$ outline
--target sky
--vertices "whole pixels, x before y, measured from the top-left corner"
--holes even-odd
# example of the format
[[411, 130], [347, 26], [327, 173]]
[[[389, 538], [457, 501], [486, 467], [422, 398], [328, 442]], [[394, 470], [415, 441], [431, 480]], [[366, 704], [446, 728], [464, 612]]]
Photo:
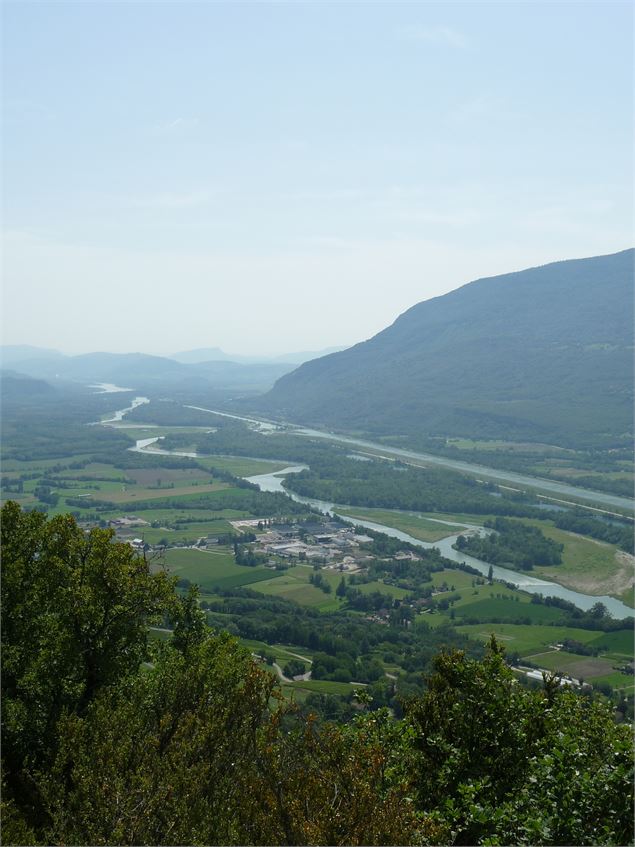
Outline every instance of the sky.
[[633, 11], [630, 3], [222, 2], [5, 2], [3, 6], [3, 344], [32, 344], [74, 353], [95, 351], [167, 353], [201, 347], [220, 347], [231, 353], [266, 355], [350, 345], [374, 335], [414, 304], [479, 278], [564, 259], [616, 252], [633, 244]]

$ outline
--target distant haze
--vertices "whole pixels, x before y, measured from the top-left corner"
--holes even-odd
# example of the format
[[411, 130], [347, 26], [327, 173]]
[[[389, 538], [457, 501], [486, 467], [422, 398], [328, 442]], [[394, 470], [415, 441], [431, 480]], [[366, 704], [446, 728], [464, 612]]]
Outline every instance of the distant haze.
[[263, 357], [349, 345], [371, 337], [412, 305], [476, 279], [561, 259], [611, 253], [630, 245], [632, 237], [632, 7], [623, 3], [496, 4], [374, 3], [11, 3], [4, 5], [4, 178], [3, 343], [36, 345], [76, 353], [99, 350], [164, 354], [215, 347], [232, 354]]

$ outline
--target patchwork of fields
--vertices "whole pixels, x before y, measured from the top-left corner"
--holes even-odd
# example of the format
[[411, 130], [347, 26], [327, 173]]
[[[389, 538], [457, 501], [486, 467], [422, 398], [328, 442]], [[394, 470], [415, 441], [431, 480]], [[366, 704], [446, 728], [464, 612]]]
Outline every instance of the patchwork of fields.
[[[148, 544], [167, 547], [160, 559], [153, 560], [152, 568], [165, 568], [186, 586], [188, 582], [199, 586], [202, 600], [217, 600], [221, 591], [244, 587], [269, 598], [282, 598], [317, 613], [344, 611], [362, 621], [365, 613], [351, 611], [336, 591], [342, 579], [342, 572], [322, 568], [319, 573], [327, 591], [310, 582], [315, 570], [309, 564], [285, 562], [285, 568], [237, 565], [232, 546], [213, 543], [216, 538], [236, 532], [229, 521], [266, 516], [254, 513], [253, 492], [237, 486], [226, 475], [246, 476], [274, 472], [295, 463], [265, 459], [210, 455], [179, 466], [153, 456], [149, 467], [121, 467], [80, 455], [65, 458], [22, 461], [13, 459], [3, 464], [4, 499], [13, 499], [25, 506], [37, 506], [45, 495], [50, 516], [72, 510], [95, 524], [96, 518], [104, 525], [125, 515], [137, 516], [142, 522], [116, 528], [120, 539], [140, 538]], [[449, 624], [477, 641], [487, 641], [493, 631], [509, 651], [544, 669], [557, 670], [594, 683], [607, 683], [619, 690], [633, 691], [633, 677], [616, 669], [633, 660], [632, 632], [626, 630], [610, 633], [557, 625], [563, 616], [559, 608], [532, 602], [530, 595], [496, 583], [490, 585], [461, 570], [433, 572], [434, 607], [417, 613], [413, 627], [438, 629]], [[561, 566], [535, 569], [534, 574], [589, 594], [610, 593], [634, 601], [624, 593], [632, 577], [627, 556], [612, 545], [556, 528], [549, 520], [517, 519], [541, 529], [547, 537], [565, 546]], [[338, 513], [384, 524], [431, 543], [461, 531], [466, 524], [482, 525], [488, 515], [402, 512], [390, 509], [353, 507], [338, 509]], [[324, 679], [283, 684], [283, 689], [300, 700], [311, 693], [350, 694], [354, 685]], [[350, 582], [348, 575], [345, 580], [362, 594], [378, 592], [398, 601], [408, 597], [406, 589], [377, 580]], [[312, 655], [306, 648], [250, 642], [248, 647], [270, 651], [282, 667], [293, 656], [305, 655], [307, 669]], [[586, 657], [554, 648], [567, 638], [593, 648], [599, 655]], [[174, 432], [196, 434], [188, 427], [148, 427], [129, 431], [138, 438]], [[401, 675], [405, 670], [378, 650], [372, 654], [388, 674]], [[208, 550], [171, 546], [178, 543], [193, 545], [200, 540], [209, 540]], [[169, 637], [158, 629], [152, 637]], [[223, 612], [213, 613], [222, 621]]]
[[[514, 652], [539, 667], [568, 674], [574, 678], [594, 683], [607, 683], [616, 689], [633, 692], [633, 675], [619, 672], [615, 668], [633, 661], [634, 646], [632, 632], [627, 630], [610, 633], [606, 633], [572, 627], [488, 623], [490, 624], [463, 625], [456, 627], [460, 631], [486, 644], [492, 633], [504, 644], [508, 652]], [[599, 650], [600, 656], [585, 656], [555, 649], [556, 644], [564, 642], [567, 638]]]
[[[433, 586], [441, 592], [436, 599], [451, 598], [448, 609], [424, 612], [416, 621], [436, 628], [453, 620], [458, 631], [486, 644], [493, 633], [510, 653], [515, 653], [539, 667], [566, 673], [575, 678], [597, 683], [607, 683], [616, 689], [633, 691], [633, 677], [615, 669], [633, 660], [633, 635], [628, 629], [609, 633], [553, 624], [562, 618], [562, 611], [555, 607], [532, 603], [529, 595], [498, 584], [477, 584], [475, 577], [462, 571], [444, 570], [433, 574]], [[219, 589], [243, 586], [268, 596], [276, 596], [322, 612], [335, 611], [345, 604], [334, 592], [342, 574], [321, 570], [323, 577], [333, 588], [329, 595], [309, 582], [313, 567], [300, 564], [281, 572], [272, 568], [251, 568], [235, 564], [231, 550], [224, 548], [215, 553], [195, 550], [167, 550], [164, 561], [171, 573], [200, 584], [204, 599], [210, 599]], [[555, 645], [567, 639], [577, 641], [598, 651], [598, 656], [582, 656], [555, 649]], [[377, 581], [356, 586], [364, 593], [376, 591], [396, 597], [404, 597], [407, 591]], [[325, 681], [293, 683], [292, 688], [336, 693], [335, 688], [350, 685]], [[501, 618], [518, 622], [498, 623], [462, 623], [475, 616], [485, 619]], [[306, 648], [288, 648], [293, 652], [307, 653]], [[399, 673], [399, 667], [386, 668]]]

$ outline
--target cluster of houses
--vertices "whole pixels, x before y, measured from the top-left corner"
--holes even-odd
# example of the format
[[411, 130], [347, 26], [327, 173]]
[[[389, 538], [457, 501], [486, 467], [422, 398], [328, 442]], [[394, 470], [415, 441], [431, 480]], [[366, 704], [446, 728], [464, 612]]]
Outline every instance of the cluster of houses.
[[[258, 536], [255, 549], [277, 559], [286, 559], [319, 563], [326, 568], [351, 573], [361, 572], [372, 557], [363, 551], [360, 545], [373, 540], [368, 536], [356, 534], [352, 527], [333, 522], [316, 523], [271, 523], [264, 527], [261, 522], [259, 527], [265, 530]], [[248, 526], [255, 527], [259, 525], [259, 521], [236, 521], [231, 524], [237, 529], [242, 529]]]
[[133, 515], [126, 515], [119, 518], [112, 519], [108, 521], [108, 526], [116, 529], [129, 529], [135, 527], [149, 526], [149, 522]]
[[136, 550], [140, 552], [148, 548], [142, 538], [130, 538], [127, 532], [133, 529], [141, 529], [150, 525], [149, 522], [134, 515], [125, 515], [120, 517], [111, 519], [107, 523], [108, 527], [113, 528], [118, 533], [123, 532], [123, 536], [118, 536], [120, 540], [124, 540]]

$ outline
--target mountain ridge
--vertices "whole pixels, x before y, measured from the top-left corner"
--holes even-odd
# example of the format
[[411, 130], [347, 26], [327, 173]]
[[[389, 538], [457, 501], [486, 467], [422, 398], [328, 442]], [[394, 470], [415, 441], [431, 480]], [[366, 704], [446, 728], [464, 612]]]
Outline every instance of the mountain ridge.
[[295, 422], [383, 434], [501, 437], [569, 443], [593, 440], [608, 442], [632, 431], [632, 284], [633, 248], [612, 255], [562, 261], [471, 282], [441, 296], [417, 303], [371, 339], [343, 351], [304, 364], [284, 377], [257, 403], [259, 409]]

